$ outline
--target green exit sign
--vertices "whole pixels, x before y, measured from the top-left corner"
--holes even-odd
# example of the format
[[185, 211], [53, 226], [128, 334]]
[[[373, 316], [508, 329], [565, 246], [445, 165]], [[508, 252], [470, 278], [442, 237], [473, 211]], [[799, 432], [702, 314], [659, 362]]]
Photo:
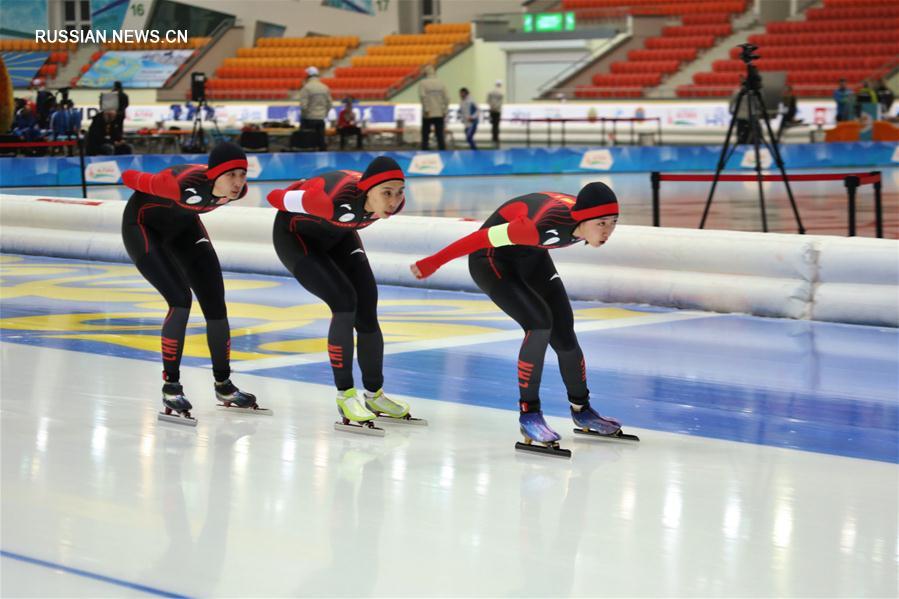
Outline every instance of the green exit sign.
[[550, 32], [573, 31], [576, 25], [575, 13], [571, 12], [563, 13], [545, 13], [527, 14], [523, 15], [523, 28], [524, 32]]

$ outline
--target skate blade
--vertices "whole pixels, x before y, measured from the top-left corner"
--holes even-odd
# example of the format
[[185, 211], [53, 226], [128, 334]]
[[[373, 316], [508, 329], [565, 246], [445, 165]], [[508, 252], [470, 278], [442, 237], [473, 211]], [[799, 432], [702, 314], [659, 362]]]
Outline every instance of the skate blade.
[[640, 440], [638, 436], [630, 434], [624, 433], [620, 430], [616, 433], [612, 435], [605, 435], [593, 430], [586, 430], [579, 428], [574, 428], [573, 432], [580, 435], [595, 437], [601, 438], [614, 441], [624, 441], [639, 442]]
[[219, 402], [217, 406], [220, 411], [226, 411], [246, 413], [258, 415], [265, 415], [269, 416], [273, 415], [273, 410], [256, 407], [248, 407], [244, 408], [234, 405], [229, 406]]
[[406, 416], [399, 418], [392, 417], [382, 414], [378, 414], [375, 419], [379, 422], [411, 425], [428, 426], [428, 422], [426, 419], [414, 418], [407, 414]]
[[570, 459], [572, 454], [571, 450], [555, 447], [546, 446], [534, 443], [530, 444], [520, 442], [516, 442], [515, 447], [516, 450], [542, 454], [545, 455], [567, 459]]
[[335, 422], [334, 427], [336, 431], [360, 434], [369, 436], [384, 437], [385, 435], [385, 430], [377, 427], [358, 424], [344, 424], [341, 422]]
[[192, 417], [186, 417], [174, 414], [166, 414], [163, 412], [158, 412], [158, 420], [164, 422], [182, 425], [182, 426], [195, 427], [197, 426], [197, 419]]

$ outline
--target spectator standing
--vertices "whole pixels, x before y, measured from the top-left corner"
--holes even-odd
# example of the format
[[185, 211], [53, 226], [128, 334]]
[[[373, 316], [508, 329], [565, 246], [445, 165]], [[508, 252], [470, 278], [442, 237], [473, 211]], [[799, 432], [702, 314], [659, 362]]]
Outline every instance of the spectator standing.
[[796, 118], [798, 111], [797, 99], [791, 85], [787, 85], [785, 89], [781, 107], [782, 117], [777, 134], [777, 140], [780, 141], [784, 130], [788, 128], [797, 126], [802, 124], [802, 120]]
[[491, 135], [494, 146], [498, 149], [500, 144], [499, 137], [499, 132], [504, 95], [502, 89], [502, 81], [498, 79], [495, 83], [494, 89], [489, 92], [487, 96], [487, 102], [489, 106], [489, 112], [491, 127]]
[[428, 65], [425, 69], [425, 78], [419, 83], [419, 96], [422, 106], [422, 120], [421, 147], [424, 151], [429, 149], [430, 129], [434, 128], [439, 150], [445, 150], [445, 120], [448, 112], [449, 98], [446, 86], [437, 78], [433, 65]]
[[[126, 115], [126, 111], [129, 105], [129, 96], [124, 92], [122, 84], [120, 81], [114, 81], [112, 92], [117, 95], [118, 102], [118, 106], [116, 110], [116, 119], [118, 122], [120, 127], [123, 128]], [[102, 103], [102, 93], [100, 105], [101, 110], [105, 109]]]
[[123, 141], [123, 130], [116, 111], [112, 110], [106, 110], [94, 116], [88, 131], [86, 142], [86, 151], [88, 155], [117, 155], [132, 154], [131, 147]]
[[894, 100], [894, 95], [891, 89], [886, 84], [884, 80], [880, 78], [876, 91], [879, 102], [881, 106], [881, 110], [883, 118], [889, 116], [889, 112]]
[[77, 138], [81, 125], [81, 116], [80, 112], [74, 109], [74, 105], [72, 100], [66, 100], [59, 109], [52, 114], [50, 120], [50, 127], [52, 134], [53, 140], [67, 140]]
[[470, 94], [468, 89], [463, 87], [459, 90], [460, 96], [459, 117], [464, 127], [466, 140], [469, 146], [473, 150], [477, 150], [474, 138], [479, 121], [478, 116], [478, 109], [475, 103], [471, 99]]
[[860, 117], [862, 112], [865, 111], [865, 104], [872, 104], [877, 105], [879, 102], [877, 93], [869, 80], [864, 80], [861, 86], [856, 93], [856, 115]]
[[852, 91], [846, 85], [846, 80], [841, 78], [839, 81], [839, 88], [834, 92], [833, 96], [836, 103], [836, 119], [838, 122], [852, 120], [854, 117], [854, 109], [853, 111], [854, 97]]
[[327, 149], [325, 139], [325, 120], [332, 106], [332, 98], [329, 87], [320, 80], [318, 68], [312, 66], [306, 69], [307, 79], [300, 92], [299, 96], [301, 111], [300, 128], [314, 131], [318, 149], [323, 152]]

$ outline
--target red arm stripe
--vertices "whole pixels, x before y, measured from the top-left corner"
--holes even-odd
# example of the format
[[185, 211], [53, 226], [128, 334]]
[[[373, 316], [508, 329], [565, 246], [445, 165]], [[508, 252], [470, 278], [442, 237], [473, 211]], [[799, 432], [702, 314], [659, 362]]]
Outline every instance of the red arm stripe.
[[180, 188], [175, 178], [168, 169], [156, 174], [145, 173], [133, 170], [126, 170], [122, 175], [123, 183], [130, 188], [143, 193], [176, 201], [180, 200]]
[[488, 229], [481, 229], [456, 241], [433, 255], [416, 262], [416, 265], [422, 273], [422, 278], [428, 277], [444, 264], [452, 260], [469, 254], [480, 249], [492, 247], [488, 237]]

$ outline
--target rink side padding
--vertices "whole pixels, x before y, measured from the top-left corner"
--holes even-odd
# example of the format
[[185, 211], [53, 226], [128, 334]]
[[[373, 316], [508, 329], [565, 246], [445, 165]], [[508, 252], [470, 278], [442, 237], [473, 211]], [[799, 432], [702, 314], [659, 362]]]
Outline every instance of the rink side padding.
[[[619, 226], [610, 243], [598, 250], [579, 245], [551, 253], [572, 299], [652, 305], [757, 315], [899, 327], [899, 240], [627, 226]], [[0, 195], [0, 248], [3, 252], [108, 261], [128, 262], [120, 234], [123, 202], [12, 195]], [[379, 283], [456, 290], [476, 291], [463, 258], [447, 265], [426, 281], [418, 281], [408, 272], [410, 263], [479, 228], [480, 223], [450, 218], [400, 216], [360, 232]], [[274, 253], [271, 240], [274, 211], [266, 208], [230, 206], [202, 216], [225, 270], [278, 275], [288, 274]]]

